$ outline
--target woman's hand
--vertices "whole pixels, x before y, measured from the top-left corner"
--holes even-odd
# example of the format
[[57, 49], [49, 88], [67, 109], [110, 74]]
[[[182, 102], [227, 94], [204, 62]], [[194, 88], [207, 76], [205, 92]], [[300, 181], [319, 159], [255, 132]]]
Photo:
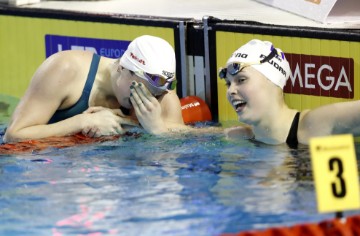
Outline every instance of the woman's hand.
[[91, 107], [83, 113], [87, 117], [83, 120], [85, 124], [82, 130], [82, 134], [89, 137], [98, 137], [106, 135], [119, 135], [125, 133], [126, 131], [123, 126], [126, 125], [134, 126], [138, 126], [138, 123], [123, 114], [120, 109], [112, 109], [101, 107]]
[[162, 111], [161, 106], [159, 102], [149, 91], [142, 83], [138, 83], [134, 81], [130, 87], [130, 100], [134, 108], [137, 117], [140, 123], [144, 129], [153, 134], [159, 134], [167, 132], [166, 126], [162, 118]]

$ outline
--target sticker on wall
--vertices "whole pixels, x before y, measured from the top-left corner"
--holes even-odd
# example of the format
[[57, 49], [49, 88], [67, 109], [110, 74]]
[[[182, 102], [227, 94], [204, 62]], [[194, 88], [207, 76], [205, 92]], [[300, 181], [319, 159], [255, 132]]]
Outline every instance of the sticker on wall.
[[131, 41], [117, 40], [101, 39], [66, 36], [52, 35], [45, 35], [46, 58], [51, 55], [60, 51], [69, 50], [82, 50], [91, 51], [99, 55], [104, 56], [111, 58], [117, 58], [121, 57], [127, 48]]

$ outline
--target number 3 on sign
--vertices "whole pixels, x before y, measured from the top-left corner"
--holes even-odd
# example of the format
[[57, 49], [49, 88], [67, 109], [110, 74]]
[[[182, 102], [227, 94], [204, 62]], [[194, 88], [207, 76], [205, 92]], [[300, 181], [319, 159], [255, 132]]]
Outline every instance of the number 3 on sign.
[[354, 140], [352, 135], [335, 135], [326, 137], [314, 138], [310, 140], [310, 148], [312, 168], [315, 184], [317, 198], [318, 210], [320, 212], [335, 212], [360, 208], [358, 174], [354, 144]]
[[[342, 198], [346, 196], [346, 187], [345, 182], [342, 175], [343, 173], [343, 165], [341, 159], [337, 157], [333, 157], [335, 158], [330, 158], [329, 163], [329, 167], [330, 171], [334, 171], [335, 166], [334, 168], [335, 163], [337, 165], [336, 176], [336, 181], [335, 181], [331, 184], [333, 196], [337, 198]], [[337, 185], [336, 182], [337, 182], [341, 183]]]

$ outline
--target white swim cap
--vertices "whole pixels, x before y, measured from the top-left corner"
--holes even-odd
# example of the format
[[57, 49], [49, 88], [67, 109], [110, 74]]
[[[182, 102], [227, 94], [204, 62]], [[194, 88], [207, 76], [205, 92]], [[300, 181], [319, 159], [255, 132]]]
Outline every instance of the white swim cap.
[[[134, 39], [129, 45], [127, 49], [123, 55], [120, 60], [120, 65], [129, 70], [135, 72], [140, 71], [148, 73], [154, 75], [161, 75], [167, 78], [171, 78], [175, 76], [176, 62], [174, 50], [170, 44], [166, 41], [158, 37], [146, 35]], [[152, 85], [154, 90], [158, 90], [160, 89]], [[161, 89], [164, 91], [165, 89]]]
[[[262, 74], [276, 85], [283, 89], [290, 74], [290, 67], [288, 62], [285, 57], [284, 53], [280, 49], [276, 48], [276, 55], [268, 61], [261, 64], [250, 65]], [[232, 55], [227, 62], [227, 65], [238, 62], [242, 62], [251, 63], [260, 61], [273, 52], [274, 48], [271, 42], [258, 40], [259, 39], [253, 39], [235, 51]]]

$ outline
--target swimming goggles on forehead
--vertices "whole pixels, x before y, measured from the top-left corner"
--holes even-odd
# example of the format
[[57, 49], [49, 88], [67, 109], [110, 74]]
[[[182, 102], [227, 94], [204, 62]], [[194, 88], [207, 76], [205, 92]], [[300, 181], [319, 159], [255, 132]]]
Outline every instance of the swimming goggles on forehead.
[[164, 89], [162, 90], [168, 89], [172, 90], [175, 89], [176, 85], [176, 80], [175, 76], [171, 77], [167, 77], [160, 75], [156, 75], [152, 74], [142, 71], [134, 71], [135, 75], [146, 80], [152, 85], [160, 89]]
[[230, 64], [225, 68], [221, 68], [219, 72], [219, 76], [221, 79], [225, 79], [227, 74], [228, 73], [233, 76], [237, 74], [242, 71], [245, 67], [253, 65], [259, 65], [269, 61], [273, 58], [278, 54], [277, 50], [272, 46], [271, 48], [271, 52], [265, 57], [261, 60], [256, 62], [235, 62]]

